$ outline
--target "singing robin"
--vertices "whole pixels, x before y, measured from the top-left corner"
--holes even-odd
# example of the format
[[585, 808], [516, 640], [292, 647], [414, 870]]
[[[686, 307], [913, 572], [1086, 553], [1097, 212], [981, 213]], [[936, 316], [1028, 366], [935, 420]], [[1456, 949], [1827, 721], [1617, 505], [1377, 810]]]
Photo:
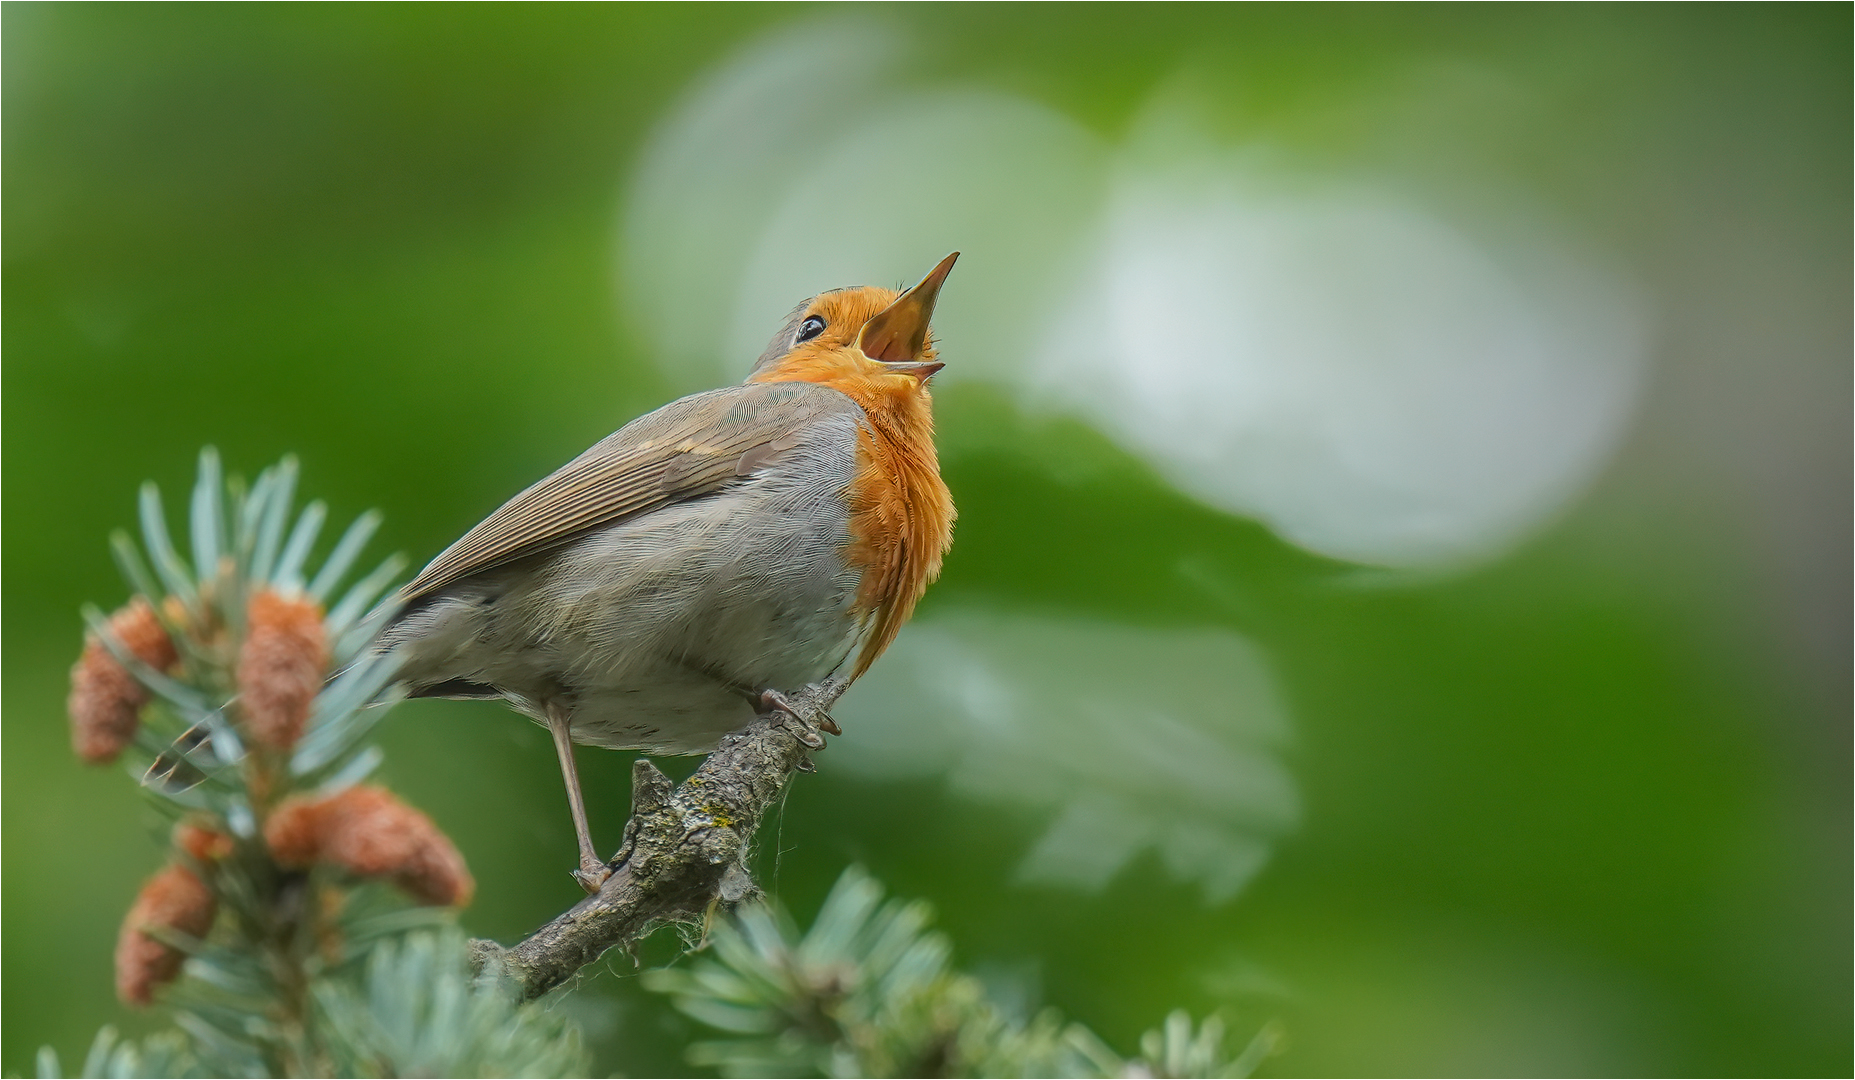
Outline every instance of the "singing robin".
[[928, 324], [956, 251], [907, 292], [862, 286], [823, 293], [794, 310], [743, 384], [691, 395], [639, 417], [502, 506], [436, 558], [402, 593], [403, 609], [381, 640], [401, 653], [399, 676], [413, 697], [500, 698], [550, 729], [559, 755], [580, 848], [578, 878], [590, 891], [609, 874], [590, 841], [571, 743], [672, 755], [702, 753], [789, 693], [831, 678], [853, 681], [885, 650], [939, 571], [950, 542], [955, 509], [937, 468], [928, 382], [941, 367]]

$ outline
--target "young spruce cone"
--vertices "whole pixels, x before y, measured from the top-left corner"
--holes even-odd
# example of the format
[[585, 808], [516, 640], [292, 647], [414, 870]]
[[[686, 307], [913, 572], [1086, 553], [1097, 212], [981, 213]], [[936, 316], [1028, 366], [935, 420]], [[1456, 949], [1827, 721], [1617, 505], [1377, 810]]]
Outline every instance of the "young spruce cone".
[[318, 862], [337, 866], [357, 876], [389, 879], [419, 901], [435, 905], [466, 905], [474, 892], [474, 881], [457, 849], [427, 816], [401, 802], [384, 788], [360, 784], [318, 801], [299, 797], [287, 800], [270, 816], [265, 829], [266, 841], [279, 864], [302, 869]]
[[192, 869], [173, 863], [146, 881], [121, 927], [115, 955], [116, 990], [122, 1002], [143, 1007], [151, 1002], [154, 989], [175, 979], [186, 956], [181, 951], [147, 934], [147, 928], [169, 929], [200, 939], [210, 931], [217, 911], [217, 898]]
[[[103, 642], [89, 635], [80, 659], [72, 670], [72, 686], [68, 701], [73, 749], [86, 763], [101, 764], [114, 760], [133, 739], [138, 725], [140, 709], [150, 700], [151, 692], [118, 662]], [[177, 662], [177, 651], [147, 600], [139, 595], [111, 616], [108, 623], [111, 633], [131, 654], [155, 671], [166, 671]]]
[[172, 833], [175, 846], [201, 864], [216, 862], [230, 855], [235, 850], [232, 838], [217, 829], [191, 821], [178, 823]]
[[320, 606], [308, 597], [287, 597], [267, 589], [252, 594], [247, 611], [247, 632], [239, 653], [236, 675], [240, 705], [248, 730], [257, 742], [275, 749], [288, 749], [300, 738], [326, 674], [329, 656]]

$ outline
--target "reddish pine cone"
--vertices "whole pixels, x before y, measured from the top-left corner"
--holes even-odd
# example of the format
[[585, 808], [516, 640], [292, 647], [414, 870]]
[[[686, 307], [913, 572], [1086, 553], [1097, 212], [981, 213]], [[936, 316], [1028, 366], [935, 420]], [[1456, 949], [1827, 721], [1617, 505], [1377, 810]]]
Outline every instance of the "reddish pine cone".
[[248, 730], [255, 740], [274, 749], [288, 749], [301, 737], [315, 698], [323, 684], [329, 656], [320, 606], [306, 597], [288, 598], [266, 589], [252, 595], [247, 609], [247, 633], [240, 651], [236, 675], [241, 708]]
[[466, 905], [474, 892], [474, 882], [458, 850], [427, 816], [403, 803], [383, 788], [362, 784], [316, 802], [299, 797], [287, 800], [270, 816], [265, 829], [266, 840], [279, 864], [303, 869], [317, 862], [338, 866], [357, 876], [387, 878], [421, 902], [437, 905]]
[[[68, 701], [74, 751], [83, 761], [100, 764], [114, 760], [133, 738], [139, 721], [139, 713], [152, 694], [129, 673], [95, 635], [89, 635], [79, 660], [72, 670], [72, 686]], [[110, 633], [133, 655], [156, 671], [165, 671], [177, 663], [177, 651], [146, 599], [138, 595], [109, 618]]]
[[197, 938], [203, 938], [212, 928], [217, 906], [216, 897], [192, 870], [180, 865], [170, 865], [146, 881], [122, 925], [115, 954], [116, 991], [123, 1002], [141, 1007], [150, 1004], [155, 989], [175, 979], [185, 958], [184, 953], [144, 933], [147, 928], [170, 929]]
[[226, 834], [212, 828], [191, 822], [183, 822], [175, 826], [172, 839], [177, 847], [202, 864], [215, 862], [230, 855], [234, 848], [232, 838]]

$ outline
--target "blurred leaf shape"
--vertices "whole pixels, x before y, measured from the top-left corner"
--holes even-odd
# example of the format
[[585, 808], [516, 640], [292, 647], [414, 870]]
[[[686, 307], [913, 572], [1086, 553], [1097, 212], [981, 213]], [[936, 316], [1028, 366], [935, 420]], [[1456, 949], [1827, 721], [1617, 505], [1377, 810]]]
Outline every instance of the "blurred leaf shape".
[[1632, 412], [1645, 359], [1646, 333], [1636, 300], [1621, 278], [1510, 212], [1498, 236], [1476, 234], [1392, 185], [1358, 178], [1294, 176], [1208, 142], [1183, 105], [1157, 104], [1139, 124], [1118, 166], [1089, 283], [1054, 321], [1025, 378], [1033, 393], [1085, 418], [1191, 495], [1221, 509], [1262, 519], [1287, 540], [1322, 554], [1364, 563], [1414, 568], [1477, 562], [1512, 546], [1574, 496], [1610, 455]]
[[[1277, 147], [1223, 145], [1211, 115], [1230, 104], [1162, 85], [1116, 146], [1049, 106], [992, 90], [908, 82], [905, 45], [880, 23], [831, 19], [770, 34], [719, 66], [663, 121], [631, 187], [624, 236], [626, 300], [674, 383], [692, 390], [739, 378], [785, 312], [810, 293], [845, 285], [909, 280], [951, 248], [967, 252], [935, 320], [951, 380], [978, 378], [1009, 386], [1022, 408], [1063, 410], [1092, 424], [1190, 495], [1226, 512], [1260, 519], [1289, 541], [1326, 556], [1398, 568], [1460, 567], [1495, 558], [1555, 516], [1607, 461], [1633, 413], [1649, 340], [1644, 305], [1620, 273], [1512, 191], [1433, 192], [1356, 167], [1299, 166]], [[821, 67], [816, 55], [853, 58]], [[730, 314], [713, 317], [718, 292]]]
[[1178, 879], [1197, 883], [1212, 904], [1232, 899], [1265, 863], [1275, 839], [1296, 825], [1301, 810], [1296, 784], [1276, 754], [1289, 740], [1289, 722], [1264, 655], [1244, 638], [1222, 629], [1163, 629], [975, 610], [946, 612], [906, 627], [893, 649], [854, 688], [838, 711], [848, 734], [832, 747], [833, 764], [872, 777], [944, 776], [964, 796], [1051, 813], [1051, 823], [1020, 864], [1024, 881], [1100, 890], [1137, 855], [1151, 848]]

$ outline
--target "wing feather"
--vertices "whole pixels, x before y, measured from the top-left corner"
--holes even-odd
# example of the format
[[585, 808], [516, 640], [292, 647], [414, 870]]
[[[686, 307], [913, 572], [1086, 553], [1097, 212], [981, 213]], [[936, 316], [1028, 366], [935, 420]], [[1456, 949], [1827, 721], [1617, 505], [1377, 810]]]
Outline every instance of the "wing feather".
[[556, 547], [584, 531], [714, 491], [757, 470], [800, 441], [806, 429], [822, 417], [862, 411], [852, 400], [836, 390], [803, 381], [732, 386], [687, 397], [638, 418], [499, 508], [442, 553], [401, 594], [407, 603], [425, 597], [476, 573]]

